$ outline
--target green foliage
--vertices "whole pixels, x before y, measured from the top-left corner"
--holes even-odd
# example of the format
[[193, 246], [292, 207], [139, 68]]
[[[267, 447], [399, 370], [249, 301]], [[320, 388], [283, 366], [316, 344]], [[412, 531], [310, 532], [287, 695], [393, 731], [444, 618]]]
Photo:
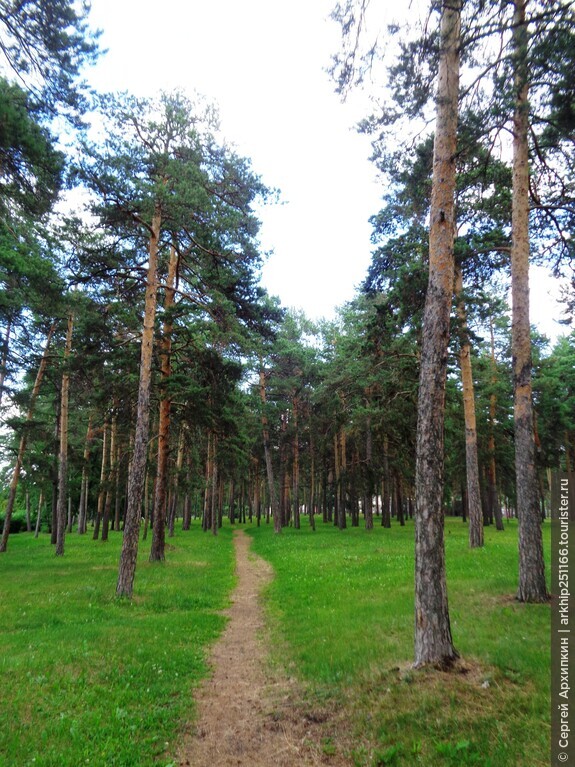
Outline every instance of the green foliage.
[[77, 81], [83, 66], [94, 61], [99, 54], [97, 43], [98, 35], [90, 31], [87, 22], [89, 3], [75, 3], [70, 0], [31, 0], [15, 3], [4, 0], [0, 4], [0, 49], [2, 56], [1, 65], [5, 75], [16, 75], [34, 95], [34, 100], [51, 119], [55, 116], [56, 107], [73, 117], [77, 117], [78, 111], [85, 107], [84, 87]]
[[178, 747], [181, 728], [191, 717], [190, 691], [206, 673], [206, 648], [224, 628], [223, 610], [233, 583], [233, 556], [230, 530], [225, 530], [216, 542], [196, 528], [174, 539], [169, 563], [159, 569], [142, 560], [137, 571], [141, 596], [133, 603], [111, 601], [121, 539], [112, 533], [109, 542], [95, 544], [86, 537], [68, 536], [65, 565], [55, 558], [46, 537], [16, 536], [10, 545], [11, 555], [0, 560], [1, 581], [11, 584], [0, 606], [0, 636], [2, 684], [0, 699], [2, 708], [12, 713], [0, 726], [0, 764], [75, 767], [88, 762], [111, 767], [147, 767], [167, 763]]
[[7, 215], [8, 199], [26, 214], [41, 216], [51, 208], [59, 191], [62, 180], [64, 157], [63, 153], [55, 149], [55, 141], [45, 128], [38, 123], [37, 116], [26, 93], [17, 85], [11, 85], [0, 77], [0, 178], [2, 182], [0, 189], [3, 216]]

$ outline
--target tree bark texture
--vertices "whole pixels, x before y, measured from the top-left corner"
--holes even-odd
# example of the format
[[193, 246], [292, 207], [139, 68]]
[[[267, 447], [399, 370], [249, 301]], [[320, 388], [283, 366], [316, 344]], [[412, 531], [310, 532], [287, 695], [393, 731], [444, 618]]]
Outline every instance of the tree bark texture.
[[66, 525], [66, 504], [68, 472], [68, 432], [69, 410], [69, 389], [70, 377], [67, 367], [71, 352], [74, 318], [71, 311], [68, 316], [67, 329], [63, 360], [64, 368], [61, 384], [60, 429], [60, 438], [58, 468], [57, 532], [56, 549], [56, 556], [62, 556], [64, 552]]
[[519, 584], [517, 598], [523, 602], [545, 602], [548, 598], [545, 577], [540, 513], [539, 512], [534, 440], [531, 372], [532, 368], [529, 305], [529, 157], [528, 140], [529, 122], [529, 89], [527, 63], [528, 35], [526, 16], [526, 0], [514, 0], [513, 39], [515, 102], [513, 121], [513, 188], [511, 269], [512, 291], [512, 345], [514, 397], [515, 464], [516, 474], [517, 512], [519, 523]]
[[[27, 442], [27, 432], [25, 427], [19, 443], [19, 447], [10, 485], [8, 497], [6, 504], [3, 533], [0, 542], [0, 553], [6, 552], [11, 520], [13, 511], [18, 484]], [[26, 426], [30, 423], [33, 417], [36, 400], [39, 393], [47, 364], [51, 340], [55, 329], [55, 322], [50, 328], [48, 333], [42, 358], [37, 373], [28, 408], [26, 420]]]
[[178, 260], [176, 249], [172, 244], [170, 255], [164, 302], [164, 307], [166, 319], [163, 324], [160, 360], [162, 385], [163, 389], [159, 407], [158, 444], [158, 450], [156, 484], [153, 519], [153, 535], [149, 561], [165, 561], [165, 535], [167, 500], [169, 445], [170, 432], [171, 398], [167, 390], [171, 374], [171, 354], [173, 325], [170, 313], [174, 304], [175, 292], [175, 283]]
[[460, 338], [459, 359], [463, 392], [463, 397], [465, 432], [466, 476], [469, 522], [469, 547], [474, 548], [484, 546], [483, 519], [480, 485], [474, 387], [471, 360], [471, 345], [469, 339], [466, 310], [463, 295], [463, 277], [461, 267], [456, 264], [455, 271], [455, 291], [457, 298], [457, 310]]
[[459, 70], [460, 21], [461, 0], [456, 0], [442, 8], [440, 53], [430, 221], [429, 277], [425, 304], [418, 403], [416, 458], [415, 580], [415, 667], [430, 665], [447, 668], [459, 656], [452, 643], [448, 604], [445, 564], [443, 507], [445, 386], [454, 272], [454, 202], [456, 175], [455, 160], [457, 137]]
[[116, 592], [117, 596], [132, 597], [138, 550], [141, 512], [145, 481], [150, 412], [150, 396], [154, 331], [157, 297], [157, 267], [161, 218], [160, 209], [156, 208], [152, 221], [149, 243], [149, 255], [141, 349], [137, 412], [133, 455], [128, 479], [127, 504], [124, 527], [124, 532]]

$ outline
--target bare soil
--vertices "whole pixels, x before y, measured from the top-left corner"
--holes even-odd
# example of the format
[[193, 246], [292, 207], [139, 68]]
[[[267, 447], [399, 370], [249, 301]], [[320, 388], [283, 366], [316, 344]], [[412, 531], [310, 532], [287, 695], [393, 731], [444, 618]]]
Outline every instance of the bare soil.
[[343, 767], [351, 763], [336, 749], [337, 733], [342, 724], [336, 712], [311, 707], [298, 683], [270, 661], [269, 648], [269, 633], [265, 623], [260, 597], [263, 589], [273, 578], [273, 569], [268, 563], [250, 552], [251, 538], [238, 528], [234, 534], [238, 583], [233, 595], [231, 607], [226, 611], [229, 621], [225, 631], [213, 648], [210, 658], [212, 674], [198, 692], [195, 728], [179, 750], [179, 767], [228, 767], [242, 765], [253, 767], [305, 767], [329, 764], [333, 767]]

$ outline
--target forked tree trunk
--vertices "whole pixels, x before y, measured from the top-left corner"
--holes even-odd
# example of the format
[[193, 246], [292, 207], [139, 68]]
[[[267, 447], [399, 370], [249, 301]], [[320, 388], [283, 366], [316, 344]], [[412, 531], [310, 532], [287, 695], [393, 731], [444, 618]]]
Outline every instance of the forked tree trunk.
[[447, 668], [458, 656], [452, 641], [448, 606], [445, 561], [443, 501], [444, 481], [444, 428], [446, 372], [454, 273], [454, 202], [456, 175], [455, 164], [457, 137], [461, 0], [443, 3], [442, 14], [430, 222], [429, 278], [425, 305], [418, 404], [416, 464], [415, 571], [415, 667], [430, 664]]
[[32, 392], [28, 408], [26, 420], [26, 426], [20, 439], [19, 447], [10, 485], [8, 497], [5, 509], [3, 533], [0, 542], [0, 554], [6, 551], [17, 488], [27, 442], [27, 428], [33, 417], [35, 405], [47, 364], [50, 345], [55, 328], [55, 322], [50, 328], [47, 336], [46, 343]]
[[167, 389], [171, 374], [171, 354], [173, 323], [171, 317], [171, 311], [174, 304], [175, 292], [175, 283], [178, 260], [176, 249], [172, 244], [170, 255], [164, 302], [164, 308], [166, 319], [163, 324], [160, 360], [162, 387], [162, 394], [159, 407], [158, 444], [156, 487], [154, 503], [152, 544], [149, 558], [150, 562], [157, 561], [165, 561], [165, 536], [167, 501], [168, 469], [171, 405], [171, 398]]
[[484, 546], [483, 519], [480, 486], [474, 387], [471, 360], [471, 345], [469, 339], [466, 310], [463, 295], [463, 278], [461, 266], [455, 265], [455, 291], [457, 298], [457, 312], [459, 323], [460, 340], [459, 359], [463, 392], [463, 397], [465, 432], [466, 476], [469, 524], [469, 547], [474, 548]]
[[69, 386], [70, 376], [67, 368], [72, 346], [73, 323], [74, 319], [71, 311], [68, 316], [67, 330], [63, 361], [64, 367], [61, 384], [60, 431], [60, 440], [58, 470], [57, 531], [57, 537], [55, 555], [61, 557], [64, 553], [64, 549], [66, 526], [66, 502], [68, 478], [68, 433], [69, 411]]
[[127, 500], [123, 540], [116, 591], [117, 596], [132, 597], [138, 550], [140, 523], [146, 471], [147, 446], [149, 430], [152, 359], [157, 298], [157, 267], [160, 231], [161, 227], [161, 214], [158, 206], [153, 216], [149, 243], [149, 255], [141, 347], [138, 399], [133, 455], [128, 479]]
[[513, 126], [513, 181], [511, 270], [512, 293], [512, 344], [514, 396], [515, 465], [516, 473], [517, 513], [519, 523], [519, 584], [517, 599], [523, 602], [545, 602], [548, 598], [545, 577], [540, 513], [539, 512], [533, 422], [531, 371], [532, 366], [529, 309], [529, 160], [528, 141], [529, 119], [529, 91], [527, 65], [528, 37], [525, 0], [514, 0], [513, 39], [515, 99]]

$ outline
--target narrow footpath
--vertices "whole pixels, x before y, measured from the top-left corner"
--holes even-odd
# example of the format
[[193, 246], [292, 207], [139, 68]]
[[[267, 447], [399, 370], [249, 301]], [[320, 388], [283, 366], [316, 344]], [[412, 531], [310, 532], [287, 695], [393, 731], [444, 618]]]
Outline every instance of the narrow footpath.
[[182, 745], [179, 755], [180, 767], [301, 767], [327, 764], [338, 767], [348, 764], [332, 753], [325, 753], [326, 723], [321, 714], [307, 712], [296, 682], [271, 665], [267, 645], [267, 634], [260, 598], [262, 590], [273, 579], [273, 569], [267, 562], [250, 552], [251, 538], [239, 528], [234, 535], [238, 583], [232, 597], [232, 605], [226, 612], [229, 618], [226, 630], [214, 646], [210, 658], [212, 673], [197, 693], [197, 715], [194, 734]]

